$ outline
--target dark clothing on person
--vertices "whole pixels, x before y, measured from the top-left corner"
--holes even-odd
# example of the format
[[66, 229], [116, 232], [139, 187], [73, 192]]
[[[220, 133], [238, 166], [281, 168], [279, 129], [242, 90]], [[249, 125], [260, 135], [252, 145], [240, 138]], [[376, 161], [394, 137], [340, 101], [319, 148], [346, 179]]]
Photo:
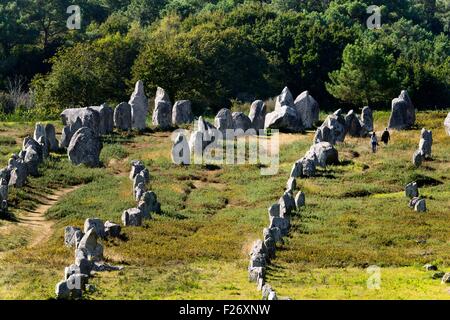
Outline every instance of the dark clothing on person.
[[390, 135], [389, 131], [386, 130], [382, 133], [381, 140], [384, 144], [388, 144], [388, 143], [390, 139]]

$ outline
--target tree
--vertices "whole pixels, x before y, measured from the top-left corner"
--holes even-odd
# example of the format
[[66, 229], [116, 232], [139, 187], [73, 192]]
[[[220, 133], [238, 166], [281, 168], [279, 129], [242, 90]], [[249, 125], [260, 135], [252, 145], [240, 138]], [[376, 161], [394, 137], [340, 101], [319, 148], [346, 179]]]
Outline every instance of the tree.
[[334, 71], [329, 74], [330, 82], [326, 84], [327, 90], [336, 98], [354, 105], [367, 105], [371, 106], [375, 103], [382, 103], [391, 99], [400, 88], [396, 84], [395, 64], [394, 57], [385, 53], [381, 44], [362, 41], [357, 41], [356, 43], [347, 45], [343, 53], [343, 63], [340, 70]]

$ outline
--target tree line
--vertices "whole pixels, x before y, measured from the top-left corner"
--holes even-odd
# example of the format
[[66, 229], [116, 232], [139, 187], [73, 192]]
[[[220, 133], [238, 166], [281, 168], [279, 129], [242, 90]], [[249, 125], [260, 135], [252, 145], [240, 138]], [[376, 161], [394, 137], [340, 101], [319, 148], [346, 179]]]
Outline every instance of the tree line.
[[[214, 112], [223, 107], [228, 107], [235, 101], [248, 101], [273, 97], [286, 85], [296, 94], [308, 89], [324, 109], [332, 109], [339, 105], [353, 107], [368, 106], [387, 109], [391, 100], [405, 87], [418, 108], [444, 108], [450, 106], [450, 0], [275, 0], [271, 1], [241, 0], [75, 0], [5, 0], [0, 5], [0, 113], [19, 112], [48, 117], [56, 116], [63, 108], [126, 101], [136, 80], [143, 79], [150, 96], [158, 85], [165, 88], [173, 99], [190, 99], [197, 113]], [[81, 29], [69, 30], [66, 25], [69, 5], [78, 5], [81, 10]], [[381, 29], [368, 29], [366, 22], [370, 15], [366, 9], [372, 4], [380, 7]], [[11, 101], [16, 91], [22, 91], [33, 101], [27, 104], [23, 98]]]

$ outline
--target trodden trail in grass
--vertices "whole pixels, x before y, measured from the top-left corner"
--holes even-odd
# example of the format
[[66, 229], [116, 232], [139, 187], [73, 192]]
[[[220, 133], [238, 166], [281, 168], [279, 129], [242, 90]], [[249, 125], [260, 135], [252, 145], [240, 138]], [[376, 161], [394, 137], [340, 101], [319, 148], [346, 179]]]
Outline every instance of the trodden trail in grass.
[[[57, 190], [46, 198], [46, 202], [38, 206], [35, 210], [20, 214], [17, 218], [18, 222], [14, 225], [24, 227], [30, 230], [30, 239], [26, 247], [32, 248], [37, 246], [42, 243], [46, 242], [50, 238], [53, 225], [56, 224], [54, 220], [46, 219], [45, 215], [47, 211], [66, 195], [76, 190], [82, 186], [79, 185]], [[0, 259], [6, 254], [18, 249], [17, 248], [13, 249], [0, 252]]]

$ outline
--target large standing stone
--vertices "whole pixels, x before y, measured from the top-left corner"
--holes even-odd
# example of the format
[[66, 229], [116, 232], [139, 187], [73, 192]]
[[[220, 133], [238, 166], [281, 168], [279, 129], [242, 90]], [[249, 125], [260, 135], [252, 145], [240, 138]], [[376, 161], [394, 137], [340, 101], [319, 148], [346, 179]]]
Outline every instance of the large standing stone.
[[309, 129], [313, 128], [315, 123], [319, 120], [319, 111], [320, 113], [319, 105], [315, 99], [310, 95], [308, 91], [304, 91], [297, 97], [294, 103], [298, 116], [302, 123], [302, 125], [305, 129]]
[[27, 169], [27, 173], [31, 174], [32, 176], [36, 176], [39, 174], [38, 171], [38, 167], [42, 160], [41, 156], [34, 146], [30, 145], [25, 149], [25, 153], [24, 164], [25, 164]]
[[131, 107], [132, 129], [142, 130], [146, 128], [146, 120], [148, 112], [148, 100], [145, 94], [143, 81], [139, 80], [135, 85], [135, 89], [130, 98], [129, 103]]
[[194, 119], [192, 111], [191, 102], [188, 100], [183, 100], [179, 101], [176, 101], [174, 105], [173, 104], [172, 115], [172, 123], [175, 127], [176, 126], [193, 122]]
[[444, 128], [448, 136], [449, 135], [450, 137], [450, 111], [444, 121]]
[[345, 117], [342, 114], [340, 109], [333, 114], [328, 116], [322, 125], [322, 126], [317, 129], [314, 139], [314, 143], [323, 142], [328, 142], [334, 145], [338, 142], [343, 142], [347, 133]]
[[356, 137], [360, 137], [364, 135], [362, 126], [358, 117], [353, 110], [350, 110], [345, 117], [346, 128], [347, 132], [350, 136]]
[[420, 196], [419, 195], [419, 191], [417, 182], [411, 182], [405, 186], [405, 193], [406, 197], [412, 198]]
[[232, 115], [233, 122], [233, 126], [235, 129], [236, 130], [241, 130], [244, 132], [251, 128], [252, 124], [250, 118], [242, 112], [234, 112]]
[[337, 164], [339, 163], [339, 159], [338, 152], [331, 143], [327, 142], [318, 142], [320, 143], [313, 144], [310, 148], [308, 154], [315, 155], [316, 163], [316, 165], [319, 165], [321, 167], [325, 167], [328, 165]]
[[222, 108], [217, 114], [214, 121], [214, 125], [223, 135], [227, 132], [225, 130], [234, 129], [234, 124], [232, 114], [230, 110], [226, 108]]
[[433, 144], [432, 131], [430, 130], [426, 130], [424, 127], [421, 131], [421, 136], [419, 144], [419, 149], [422, 154], [425, 158], [431, 158], [432, 152], [432, 142]]
[[265, 129], [278, 129], [282, 131], [295, 132], [299, 132], [303, 130], [300, 122], [298, 119], [296, 110], [294, 108], [285, 105], [275, 109], [275, 111], [267, 114], [265, 120]]
[[275, 110], [276, 110], [284, 106], [294, 107], [294, 101], [293, 96], [288, 87], [285, 87], [279, 96], [277, 96], [275, 104]]
[[266, 114], [266, 107], [265, 103], [261, 100], [257, 100], [252, 103], [252, 104], [250, 108], [249, 117], [250, 120], [252, 125], [252, 128], [258, 131], [264, 129], [265, 120]]
[[374, 131], [373, 130], [373, 114], [371, 109], [367, 106], [363, 107], [361, 115], [361, 123], [365, 130], [365, 131], [370, 132]]
[[70, 160], [73, 164], [78, 165], [83, 164], [90, 167], [98, 167], [100, 164], [100, 160], [99, 158], [102, 147], [100, 139], [93, 130], [87, 127], [82, 127], [74, 134], [70, 142], [67, 152]]
[[114, 112], [112, 108], [110, 107], [105, 103], [100, 106], [95, 106], [89, 107], [93, 110], [97, 111], [99, 115], [98, 132], [100, 135], [112, 133], [113, 132], [114, 122]]
[[403, 90], [398, 98], [392, 99], [392, 109], [388, 127], [399, 130], [406, 129], [414, 125], [416, 116], [415, 115], [415, 109], [409, 96], [407, 91]]
[[162, 129], [167, 129], [171, 127], [172, 123], [172, 104], [168, 95], [163, 88], [159, 87], [157, 89], [155, 100], [155, 104], [152, 119], [152, 124]]
[[114, 116], [114, 125], [117, 129], [125, 131], [131, 130], [132, 128], [131, 107], [127, 102], [122, 102], [115, 107], [113, 118]]
[[56, 152], [59, 150], [59, 143], [57, 139], [56, 138], [56, 132], [55, 128], [53, 124], [48, 123], [48, 124], [45, 125], [45, 134], [48, 144], [49, 151]]

